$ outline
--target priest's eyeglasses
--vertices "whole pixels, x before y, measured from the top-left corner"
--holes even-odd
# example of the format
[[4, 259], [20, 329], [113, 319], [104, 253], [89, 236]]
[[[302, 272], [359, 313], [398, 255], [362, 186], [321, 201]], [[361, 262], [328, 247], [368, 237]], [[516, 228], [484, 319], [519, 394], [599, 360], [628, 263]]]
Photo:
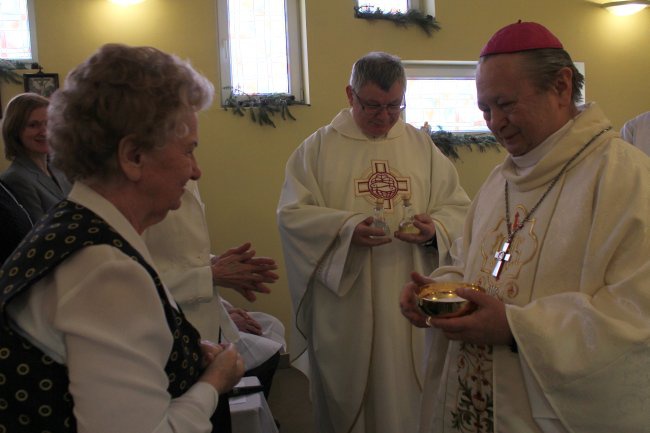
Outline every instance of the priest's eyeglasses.
[[379, 114], [384, 108], [390, 114], [396, 114], [401, 112], [407, 107], [404, 101], [399, 104], [372, 104], [367, 102], [360, 98], [356, 91], [352, 90], [352, 92], [355, 96], [360, 104], [363, 111], [369, 114]]

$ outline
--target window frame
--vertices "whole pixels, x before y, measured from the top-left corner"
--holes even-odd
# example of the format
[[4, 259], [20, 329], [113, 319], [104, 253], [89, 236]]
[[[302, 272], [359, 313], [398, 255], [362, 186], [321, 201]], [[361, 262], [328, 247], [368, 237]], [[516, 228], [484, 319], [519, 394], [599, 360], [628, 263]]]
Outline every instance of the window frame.
[[[287, 52], [289, 67], [288, 75], [289, 87], [289, 93], [295, 97], [295, 101], [300, 103], [309, 104], [309, 95], [307, 57], [307, 51], [305, 17], [305, 0], [284, 0], [286, 17], [287, 43]], [[231, 96], [232, 80], [230, 58], [228, 7], [229, 0], [217, 0], [217, 17], [221, 86], [221, 102], [224, 107], [227, 100]]]

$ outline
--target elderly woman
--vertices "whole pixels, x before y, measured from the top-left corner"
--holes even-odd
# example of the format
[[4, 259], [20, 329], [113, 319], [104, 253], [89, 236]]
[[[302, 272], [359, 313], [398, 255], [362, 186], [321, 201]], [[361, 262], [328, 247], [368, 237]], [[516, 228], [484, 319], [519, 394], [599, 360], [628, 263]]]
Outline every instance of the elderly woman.
[[48, 131], [56, 162], [75, 183], [68, 198], [50, 210], [0, 270], [0, 354], [0, 393], [5, 401], [0, 408], [0, 432], [109, 432], [132, 433], [157, 432], [210, 432], [213, 428], [210, 419], [222, 394], [230, 390], [243, 374], [243, 362], [233, 347], [201, 343], [197, 332], [186, 320], [161, 282], [140, 233], [147, 227], [163, 219], [169, 210], [178, 208], [186, 181], [201, 176], [193, 152], [197, 145], [197, 112], [211, 104], [214, 87], [185, 62], [151, 47], [133, 47], [111, 44], [103, 47], [68, 75], [64, 88], [53, 96], [50, 107]]
[[41, 217], [47, 210], [66, 196], [70, 190], [71, 186], [69, 181], [61, 171], [49, 164], [49, 158], [50, 150], [46, 136], [48, 99], [33, 93], [24, 93], [16, 96], [8, 103], [2, 125], [2, 133], [5, 146], [5, 158], [13, 163], [1, 174], [0, 178], [16, 197], [27, 211], [34, 222]]

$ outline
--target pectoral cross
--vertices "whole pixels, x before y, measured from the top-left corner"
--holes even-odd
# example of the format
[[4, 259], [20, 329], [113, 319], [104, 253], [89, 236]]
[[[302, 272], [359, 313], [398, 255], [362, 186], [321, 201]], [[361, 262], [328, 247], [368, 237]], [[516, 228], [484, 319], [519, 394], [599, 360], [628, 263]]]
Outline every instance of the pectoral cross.
[[506, 262], [510, 261], [511, 254], [508, 252], [510, 243], [508, 238], [503, 244], [501, 251], [497, 251], [494, 256], [497, 261], [493, 270], [492, 275], [493, 276], [498, 279], [501, 272]]

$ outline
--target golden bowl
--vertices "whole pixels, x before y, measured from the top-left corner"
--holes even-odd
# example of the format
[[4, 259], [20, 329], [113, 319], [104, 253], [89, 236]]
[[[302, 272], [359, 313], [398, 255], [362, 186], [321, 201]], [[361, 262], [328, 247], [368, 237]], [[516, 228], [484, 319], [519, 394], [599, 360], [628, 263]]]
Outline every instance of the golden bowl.
[[419, 307], [426, 315], [434, 317], [458, 317], [472, 312], [476, 306], [472, 303], [460, 297], [456, 293], [456, 288], [467, 287], [482, 292], [485, 290], [477, 285], [464, 282], [438, 282], [427, 284], [421, 287], [417, 297], [417, 302]]

